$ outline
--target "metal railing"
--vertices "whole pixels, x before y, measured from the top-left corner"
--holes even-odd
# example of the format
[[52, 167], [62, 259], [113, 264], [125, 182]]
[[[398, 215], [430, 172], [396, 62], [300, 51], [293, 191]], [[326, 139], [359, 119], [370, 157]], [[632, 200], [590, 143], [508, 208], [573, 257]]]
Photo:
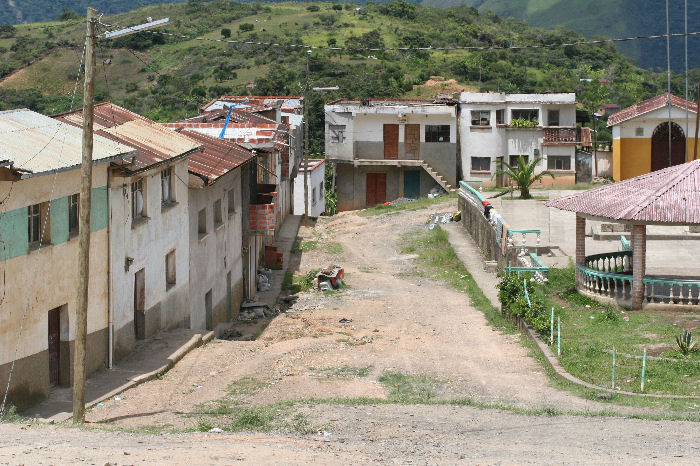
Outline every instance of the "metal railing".
[[576, 128], [568, 127], [543, 127], [543, 144], [575, 144], [577, 141], [577, 133]]

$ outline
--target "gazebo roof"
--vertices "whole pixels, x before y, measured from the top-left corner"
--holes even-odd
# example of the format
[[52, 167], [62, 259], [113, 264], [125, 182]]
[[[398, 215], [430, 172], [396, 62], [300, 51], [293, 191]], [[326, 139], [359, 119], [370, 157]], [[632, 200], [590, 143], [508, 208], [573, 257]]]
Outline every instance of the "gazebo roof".
[[547, 206], [590, 216], [642, 224], [674, 224], [679, 225], [700, 224], [700, 159], [685, 163], [579, 193], [548, 201]]

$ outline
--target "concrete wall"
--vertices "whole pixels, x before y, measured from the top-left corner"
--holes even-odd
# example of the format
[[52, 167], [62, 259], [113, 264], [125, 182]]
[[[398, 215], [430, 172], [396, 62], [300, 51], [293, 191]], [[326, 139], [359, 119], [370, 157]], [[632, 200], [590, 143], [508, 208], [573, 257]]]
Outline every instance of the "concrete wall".
[[[189, 193], [189, 243], [190, 247], [189, 286], [190, 311], [189, 316], [190, 328], [198, 330], [211, 330], [237, 316], [243, 297], [242, 225], [241, 182], [240, 168], [221, 176], [213, 185], [202, 186], [201, 180], [191, 177]], [[207, 209], [207, 234], [201, 238], [198, 231], [198, 214], [201, 209]], [[221, 202], [223, 223], [215, 225], [213, 209], [216, 200]], [[211, 290], [212, 294], [212, 313], [208, 319], [205, 306], [205, 294]], [[227, 279], [228, 272], [231, 276], [230, 302], [228, 299]], [[228, 212], [229, 200], [233, 192], [234, 208], [233, 212]]]
[[[15, 182], [8, 198], [11, 182], [0, 182], [0, 198], [5, 199], [0, 219], [0, 300], [0, 396], [4, 396], [13, 358], [15, 363], [8, 399], [11, 404], [24, 407], [47, 396], [49, 389], [48, 311], [61, 307], [60, 338], [60, 384], [70, 384], [78, 278], [78, 236], [68, 236], [68, 207], [67, 196], [80, 192], [80, 171], [76, 169], [52, 175], [39, 176]], [[93, 169], [93, 196], [90, 250], [90, 272], [89, 283], [87, 369], [88, 373], [105, 367], [107, 360], [108, 338], [108, 286], [107, 173], [107, 164], [98, 164]], [[46, 201], [52, 198], [49, 221], [51, 244], [45, 244], [39, 249], [27, 250], [27, 206]], [[8, 241], [8, 230], [14, 231], [14, 241]]]
[[[145, 321], [145, 337], [159, 330], [188, 325], [189, 315], [189, 241], [188, 188], [186, 182], [188, 178], [186, 159], [181, 159], [169, 165], [173, 168], [171, 191], [174, 195], [175, 203], [167, 207], [161, 207], [161, 172], [166, 166], [156, 167], [130, 177], [113, 170], [110, 176], [110, 261], [111, 289], [115, 341], [114, 352], [117, 359], [128, 353], [135, 343], [134, 326], [134, 275], [141, 269], [145, 269], [145, 313], [142, 317]], [[147, 219], [132, 225], [131, 202], [131, 182], [143, 177], [144, 185], [144, 202]], [[166, 285], [165, 255], [174, 250], [176, 259], [176, 285]], [[133, 260], [127, 269], [127, 257]]]
[[[317, 217], [325, 212], [325, 163], [321, 163], [310, 171], [307, 179], [308, 185], [309, 207], [309, 217]], [[294, 215], [304, 215], [305, 211], [304, 206], [304, 173], [302, 169], [295, 179], [294, 196]], [[314, 203], [312, 197], [312, 189], [316, 188], [316, 202]], [[321, 190], [321, 183], [323, 183], [323, 190]]]
[[483, 209], [480, 204], [476, 204], [468, 199], [464, 194], [460, 192], [458, 198], [458, 208], [461, 212], [462, 216], [462, 225], [470, 234], [485, 256], [485, 260], [497, 261], [499, 268], [504, 268], [507, 264], [507, 258], [503, 253], [501, 244], [498, 240], [496, 231], [492, 225], [487, 221], [483, 214]]

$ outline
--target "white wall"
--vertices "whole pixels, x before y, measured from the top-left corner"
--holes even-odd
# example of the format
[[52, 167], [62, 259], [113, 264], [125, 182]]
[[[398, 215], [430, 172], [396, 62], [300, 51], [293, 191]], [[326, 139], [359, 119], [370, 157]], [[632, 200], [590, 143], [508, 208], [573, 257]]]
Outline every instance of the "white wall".
[[[307, 179], [308, 187], [309, 217], [317, 217], [325, 212], [325, 163], [321, 163], [310, 171]], [[294, 193], [294, 215], [304, 215], [304, 174], [302, 169], [295, 180]], [[316, 190], [316, 203], [313, 203], [312, 196], [312, 191], [314, 187]], [[320, 190], [320, 184], [324, 182], [323, 191]]]
[[[635, 118], [623, 122], [612, 127], [613, 131], [613, 139], [626, 138], [651, 138], [654, 130], [658, 125], [663, 123], [668, 122], [668, 107], [664, 107]], [[671, 117], [673, 122], [677, 124], [682, 128], [684, 133], [686, 132], [685, 110], [674, 107], [672, 107]], [[691, 139], [694, 135], [695, 117], [695, 113], [688, 112], [689, 127], [688, 129]], [[636, 135], [636, 128], [642, 128], [642, 135]]]

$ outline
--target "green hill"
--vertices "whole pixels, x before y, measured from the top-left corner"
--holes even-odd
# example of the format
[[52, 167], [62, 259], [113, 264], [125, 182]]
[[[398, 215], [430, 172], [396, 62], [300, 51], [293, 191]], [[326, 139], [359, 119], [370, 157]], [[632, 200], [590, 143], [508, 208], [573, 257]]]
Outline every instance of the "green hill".
[[[102, 17], [104, 23], [123, 26], [142, 23], [145, 17], [171, 17], [171, 23], [152, 32], [145, 32], [114, 40], [99, 39], [96, 100], [110, 100], [160, 122], [196, 115], [204, 102], [222, 94], [286, 95], [304, 92], [306, 49], [288, 45], [341, 46], [344, 50], [314, 50], [310, 58], [311, 86], [340, 86], [339, 92], [311, 93], [313, 140], [322, 141], [323, 102], [342, 97], [366, 97], [389, 98], [430, 94], [431, 90], [415, 88], [434, 74], [458, 81], [448, 89], [456, 92], [460, 85], [483, 91], [528, 92], [577, 92], [578, 100], [590, 110], [603, 102], [615, 102], [625, 106], [665, 91], [665, 75], [636, 68], [609, 44], [526, 49], [460, 50], [369, 51], [365, 48], [400, 47], [507, 47], [511, 44], [536, 45], [577, 41], [583, 38], [572, 31], [536, 29], [519, 20], [503, 18], [465, 6], [440, 9], [400, 2], [365, 5], [366, 14], [356, 14], [354, 7], [328, 3], [292, 3], [242, 4], [221, 0], [148, 6], [131, 12]], [[80, 61], [85, 27], [83, 18], [60, 22], [37, 23], [0, 28], [0, 109], [27, 107], [46, 113], [55, 113], [68, 109]], [[683, 77], [674, 74], [673, 91], [683, 94]], [[280, 44], [269, 45], [217, 42], [229, 35], [231, 40]], [[692, 78], [696, 84], [700, 70]], [[77, 102], [82, 98], [79, 86]]]

